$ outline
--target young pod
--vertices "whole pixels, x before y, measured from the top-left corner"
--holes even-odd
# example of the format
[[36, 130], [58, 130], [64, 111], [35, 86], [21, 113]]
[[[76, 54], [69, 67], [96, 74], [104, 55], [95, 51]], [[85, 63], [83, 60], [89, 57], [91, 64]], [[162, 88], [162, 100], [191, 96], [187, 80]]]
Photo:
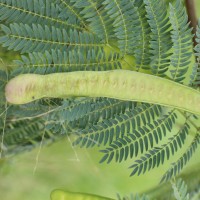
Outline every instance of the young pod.
[[109, 198], [108, 198], [95, 195], [88, 194], [84, 193], [77, 193], [69, 192], [61, 190], [54, 190], [51, 194], [51, 200], [114, 200]]
[[10, 80], [7, 84], [5, 90], [5, 95], [8, 102], [14, 104], [24, 104], [34, 100], [46, 97], [57, 98], [65, 98], [73, 96], [78, 97], [82, 96], [91, 97], [106, 97], [130, 101], [136, 101], [157, 104], [177, 108], [196, 114], [200, 114], [200, 93], [196, 90], [173, 81], [151, 75], [127, 70], [114, 70], [110, 71], [79, 71], [67, 73], [57, 73], [45, 75], [27, 74], [20, 75]]

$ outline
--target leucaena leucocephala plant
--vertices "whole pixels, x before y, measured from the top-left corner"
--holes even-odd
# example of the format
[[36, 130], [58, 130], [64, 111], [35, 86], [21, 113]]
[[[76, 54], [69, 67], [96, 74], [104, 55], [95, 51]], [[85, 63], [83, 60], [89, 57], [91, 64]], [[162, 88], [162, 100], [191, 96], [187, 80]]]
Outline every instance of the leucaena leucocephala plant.
[[[16, 51], [21, 54], [21, 58], [13, 61], [13, 64], [0, 71], [0, 82], [1, 130], [4, 143], [1, 149], [1, 156], [6, 157], [35, 148], [40, 142], [44, 131], [44, 143], [51, 143], [72, 134], [77, 136], [73, 144], [85, 148], [91, 148], [98, 146], [102, 155], [100, 162], [125, 162], [128, 158], [133, 160], [129, 170], [131, 176], [143, 174], [156, 167], [160, 166], [177, 154], [181, 155], [163, 175], [161, 182], [165, 182], [178, 175], [188, 163], [199, 146], [200, 140], [199, 118], [200, 112], [200, 95], [199, 88], [200, 80], [199, 69], [200, 47], [200, 21], [196, 33], [196, 45], [193, 49], [193, 34], [188, 22], [188, 17], [184, 6], [181, 0], [170, 2], [163, 0], [33, 0], [0, 0], [0, 11], [1, 31], [0, 44], [11, 51]], [[189, 137], [193, 137], [188, 146], [184, 148]], [[44, 124], [49, 121], [48, 125]]]

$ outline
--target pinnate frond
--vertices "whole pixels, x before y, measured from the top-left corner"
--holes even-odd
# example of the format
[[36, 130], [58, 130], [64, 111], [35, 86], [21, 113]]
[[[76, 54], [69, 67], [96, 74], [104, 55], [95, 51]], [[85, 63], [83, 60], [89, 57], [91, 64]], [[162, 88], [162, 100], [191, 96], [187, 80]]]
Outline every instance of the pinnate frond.
[[161, 0], [144, 0], [146, 7], [147, 16], [149, 25], [150, 25], [152, 33], [150, 34], [151, 38], [150, 45], [151, 49], [150, 51], [152, 55], [151, 58], [151, 65], [152, 73], [155, 75], [161, 76], [165, 76], [165, 72], [169, 69], [168, 68], [170, 62], [169, 57], [171, 53], [169, 51], [171, 48], [171, 40], [169, 32], [171, 27], [167, 13], [167, 7], [165, 2]]
[[173, 177], [177, 176], [182, 170], [184, 167], [189, 161], [192, 157], [196, 150], [200, 142], [200, 135], [197, 133], [192, 142], [185, 152], [182, 155], [176, 162], [172, 163], [172, 165], [163, 176], [161, 180], [161, 182], [164, 182], [169, 180]]
[[186, 16], [186, 11], [181, 0], [177, 0], [175, 5], [170, 4], [170, 21], [172, 25], [172, 32], [171, 30], [173, 46], [172, 47], [173, 53], [170, 59], [171, 60], [171, 64], [174, 69], [170, 70], [172, 78], [174, 81], [182, 83], [184, 79], [187, 79], [186, 75], [189, 69], [188, 66], [191, 62], [191, 57], [193, 53], [192, 48], [192, 39], [191, 28], [189, 28], [188, 19], [187, 14]]
[[90, 125], [93, 125], [105, 119], [113, 118], [117, 114], [121, 114], [135, 107], [135, 102], [127, 102], [114, 99], [104, 98], [87, 98], [84, 97], [80, 98], [71, 98], [63, 100], [58, 100], [52, 99], [52, 104], [50, 105], [46, 103], [40, 102], [34, 102], [37, 104], [31, 103], [19, 107], [23, 110], [23, 114], [18, 113], [15, 108], [14, 111], [19, 117], [28, 119], [31, 118], [27, 116], [27, 114], [31, 114], [32, 118], [41, 117], [48, 122], [47, 129], [57, 133], [62, 132], [63, 134], [76, 133], [81, 129], [88, 129]]
[[[43, 144], [46, 145], [59, 140], [59, 139], [63, 137], [63, 135], [55, 135], [50, 132], [46, 130], [45, 125], [43, 120], [39, 119], [34, 119], [32, 120], [27, 120], [16, 122], [11, 122], [7, 124], [5, 128], [5, 132], [3, 140], [2, 157], [6, 157], [14, 155], [22, 152], [29, 151], [34, 148], [40, 145], [40, 144], [43, 139]], [[0, 133], [0, 139], [2, 139], [2, 135]], [[2, 127], [0, 127], [1, 132], [2, 134]]]
[[118, 195], [117, 196], [117, 200], [150, 200], [148, 196], [144, 195], [146, 194], [141, 195], [135, 194], [137, 195], [130, 194], [132, 195], [120, 197], [122, 196]]
[[[7, 82], [8, 77], [8, 73], [7, 75], [6, 71], [2, 70], [0, 70], [0, 108], [3, 104], [4, 107], [5, 103], [4, 88]], [[4, 111], [0, 109], [0, 113], [1, 115], [1, 111]], [[2, 109], [4, 109], [3, 107]]]
[[138, 39], [138, 35], [139, 23], [138, 25], [139, 15], [137, 9], [133, 0], [123, 0], [125, 1], [117, 0], [106, 0], [102, 3], [105, 5], [105, 8], [111, 19], [113, 19], [113, 25], [112, 23], [113, 30], [117, 39], [118, 39], [118, 46], [122, 53], [125, 54], [133, 54], [135, 48], [137, 48], [136, 43]]
[[104, 144], [102, 145], [110, 144], [115, 140], [124, 135], [130, 133], [136, 129], [136, 127], [140, 126], [141, 124], [145, 124], [149, 122], [161, 113], [161, 110], [159, 106], [155, 106], [147, 104], [142, 104], [141, 106], [137, 107], [132, 111], [127, 111], [123, 114], [115, 115], [115, 117], [110, 119], [106, 119], [101, 122], [97, 123], [96, 125], [92, 125], [89, 129], [85, 129], [78, 131], [78, 137], [74, 143], [76, 145], [78, 145], [82, 147], [86, 146], [87, 147], [92, 147], [95, 145], [99, 145]]
[[[135, 102], [123, 101], [114, 99], [104, 98], [97, 98], [91, 103], [90, 110], [86, 113], [85, 111], [84, 115], [77, 115], [77, 117], [70, 125], [73, 127], [84, 129], [88, 128], [93, 125], [95, 125], [100, 122], [107, 119], [114, 119], [116, 114], [117, 115], [123, 114], [127, 111], [130, 111], [135, 108], [136, 104]], [[75, 109], [74, 112], [76, 112]]]
[[147, 15], [145, 8], [145, 3], [144, 5], [143, 1], [135, 1], [135, 6], [139, 7], [138, 8], [138, 22], [139, 26], [137, 31], [135, 31], [140, 33], [136, 35], [138, 36], [137, 37], [135, 41], [135, 46], [134, 53], [136, 60], [136, 65], [137, 71], [140, 71], [142, 69], [150, 69], [150, 65], [151, 61], [150, 56], [151, 58], [150, 47], [150, 42], [151, 38], [149, 33], [151, 32], [151, 28], [147, 20], [146, 14]]
[[62, 11], [58, 4], [56, 4], [51, 0], [17, 0], [19, 1], [11, 0], [9, 1], [5, 0], [1, 0], [0, 5], [0, 21], [3, 21], [7, 23], [11, 23], [11, 22], [28, 24], [30, 25], [35, 24], [48, 25], [52, 25], [58, 28], [71, 28], [75, 29], [82, 30], [78, 25], [74, 19], [73, 24], [69, 19], [69, 12], [66, 12], [65, 15], [61, 15], [61, 11]]
[[21, 60], [15, 60], [13, 64], [16, 64], [17, 68], [12, 74], [16, 76], [18, 74], [25, 73], [29, 73], [46, 74], [59, 72], [82, 71], [94, 71], [120, 69], [121, 67], [121, 63], [122, 59], [118, 53], [112, 53], [107, 57], [103, 49], [99, 48], [98, 50], [93, 49], [87, 51], [83, 50], [77, 51], [75, 50], [67, 51], [54, 50], [48, 51], [43, 52], [45, 53], [37, 52], [30, 53], [26, 56], [22, 55]]
[[[111, 162], [114, 158], [116, 162], [121, 162], [129, 157], [131, 158], [136, 157], [141, 153], [142, 154], [146, 151], [153, 148], [155, 144], [158, 144], [166, 135], [166, 130], [171, 131], [172, 127], [176, 120], [176, 116], [175, 112], [172, 111], [167, 115], [162, 118], [147, 124], [143, 127], [139, 126], [138, 130], [132, 129], [132, 132], [131, 132], [127, 135], [118, 138], [111, 143], [105, 150], [101, 150], [101, 152], [105, 154], [104, 155], [101, 160], [100, 162], [104, 162], [107, 161], [107, 163]], [[155, 150], [150, 150], [150, 152], [151, 152]]]
[[72, 0], [70, 1], [74, 3], [73, 6], [76, 8], [81, 9], [80, 13], [83, 19], [84, 18], [89, 24], [89, 30], [93, 32], [96, 35], [103, 40], [104, 43], [108, 44], [108, 43], [110, 39], [113, 35], [112, 22], [108, 16], [105, 9], [103, 4], [103, 0], [94, 1], [92, 0], [76, 1], [78, 0]]
[[63, 19], [68, 19], [68, 22], [72, 24], [77, 24], [80, 26], [77, 26], [79, 29], [88, 30], [88, 24], [81, 13], [82, 9], [76, 6], [76, 4], [74, 4], [78, 1], [71, 0], [65, 1], [67, 0], [56, 0], [56, 5], [59, 5], [60, 10], [59, 17]]
[[164, 161], [167, 160], [172, 156], [183, 146], [187, 135], [189, 130], [189, 125], [186, 123], [182, 129], [175, 135], [173, 137], [169, 139], [169, 142], [163, 145], [161, 146], [163, 147], [155, 147], [147, 152], [144, 156], [142, 155], [140, 159], [135, 161], [135, 164], [134, 164], [130, 167], [133, 168], [131, 175], [132, 176], [136, 174], [139, 175], [142, 173], [145, 173], [148, 169], [148, 171], [154, 168], [154, 167], [158, 167], [162, 164], [164, 164]]
[[7, 47], [10, 51], [12, 49], [15, 51], [21, 51], [21, 53], [40, 52], [44, 52], [50, 49], [60, 49], [61, 51], [68, 50], [76, 48], [79, 49], [84, 48], [85, 50], [88, 48], [92, 48], [96, 47], [96, 48], [104, 46], [104, 45], [100, 43], [99, 39], [93, 35], [85, 32], [84, 33], [78, 32], [75, 30], [71, 30], [67, 31], [64, 29], [57, 28], [53, 26], [49, 27], [46, 25], [43, 27], [39, 24], [30, 26], [26, 24], [21, 24], [23, 23], [18, 24], [14, 23], [9, 26], [1, 25], [2, 30], [3, 30], [5, 35], [0, 38], [0, 42], [3, 47]]
[[195, 50], [196, 62], [193, 68], [193, 72], [191, 76], [191, 81], [190, 85], [195, 86], [193, 87], [197, 87], [200, 83], [200, 20], [199, 18], [198, 22], [196, 34], [196, 39], [195, 39], [197, 43], [197, 44], [194, 49]]
[[175, 195], [176, 200], [188, 200], [190, 199], [189, 194], [187, 191], [187, 186], [183, 180], [181, 179], [177, 179], [179, 180], [175, 181], [175, 183], [172, 183], [172, 187], [174, 192], [174, 197]]

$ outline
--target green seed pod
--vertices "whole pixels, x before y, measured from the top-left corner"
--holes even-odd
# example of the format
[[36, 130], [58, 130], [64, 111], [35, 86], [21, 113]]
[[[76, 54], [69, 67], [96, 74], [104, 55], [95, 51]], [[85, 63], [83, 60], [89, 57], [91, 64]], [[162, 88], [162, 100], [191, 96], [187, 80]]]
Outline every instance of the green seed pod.
[[74, 193], [61, 190], [54, 190], [51, 194], [51, 200], [113, 200], [113, 199], [108, 198], [95, 195], [88, 194], [84, 193]]
[[59, 98], [65, 98], [73, 96], [102, 97], [106, 97], [124, 100], [144, 102], [177, 108], [196, 114], [200, 114], [200, 92], [191, 88], [169, 80], [151, 75], [127, 70], [113, 70], [111, 71], [79, 71], [67, 73], [57, 73], [46, 75], [26, 74], [18, 76], [10, 80], [6, 86], [5, 91], [6, 98], [9, 103], [16, 104], [24, 104], [34, 100], [46, 97]]

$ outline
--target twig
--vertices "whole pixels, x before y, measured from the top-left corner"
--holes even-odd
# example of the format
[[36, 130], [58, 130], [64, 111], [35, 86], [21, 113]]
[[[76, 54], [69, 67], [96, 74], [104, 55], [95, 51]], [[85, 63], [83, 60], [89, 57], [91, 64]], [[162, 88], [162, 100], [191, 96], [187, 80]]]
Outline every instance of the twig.
[[191, 26], [193, 28], [192, 33], [194, 34], [193, 41], [195, 47], [196, 45], [197, 44], [195, 38], [196, 40], [196, 34], [195, 36], [196, 30], [196, 29], [198, 21], [195, 8], [195, 0], [185, 0], [185, 3], [188, 15], [188, 19], [190, 23], [190, 28]]

